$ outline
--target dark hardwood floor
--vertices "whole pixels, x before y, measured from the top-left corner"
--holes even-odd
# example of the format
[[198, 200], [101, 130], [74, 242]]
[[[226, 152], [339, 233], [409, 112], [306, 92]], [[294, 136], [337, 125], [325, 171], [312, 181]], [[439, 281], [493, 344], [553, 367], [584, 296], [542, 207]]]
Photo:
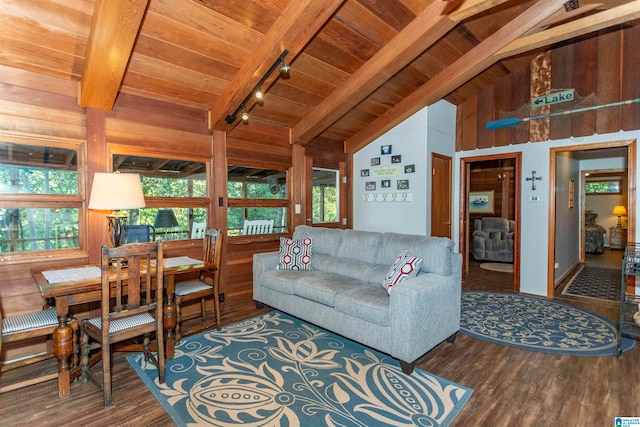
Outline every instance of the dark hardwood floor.
[[[640, 416], [640, 351], [637, 347], [619, 357], [583, 357], [555, 355], [525, 351], [486, 342], [459, 334], [454, 344], [443, 343], [420, 359], [417, 366], [422, 369], [474, 389], [471, 399], [455, 420], [452, 426], [612, 426], [615, 416]], [[156, 401], [126, 361], [123, 353], [115, 353], [113, 368], [113, 402], [111, 408], [103, 409], [101, 391], [93, 384], [76, 382], [71, 385], [71, 397], [57, 398], [56, 382], [50, 382], [0, 395], [0, 418], [2, 426], [45, 426], [74, 425], [86, 427], [113, 425], [146, 426], [174, 426], [170, 418]], [[463, 285], [463, 289], [513, 291], [513, 275], [481, 270], [478, 263], [472, 263], [470, 273]], [[615, 320], [618, 315], [617, 304], [582, 298], [559, 295], [556, 299], [592, 310]], [[222, 317], [224, 324], [232, 323], [269, 310], [257, 310], [251, 301], [225, 306]], [[10, 380], [10, 375], [3, 375], [0, 381]]]

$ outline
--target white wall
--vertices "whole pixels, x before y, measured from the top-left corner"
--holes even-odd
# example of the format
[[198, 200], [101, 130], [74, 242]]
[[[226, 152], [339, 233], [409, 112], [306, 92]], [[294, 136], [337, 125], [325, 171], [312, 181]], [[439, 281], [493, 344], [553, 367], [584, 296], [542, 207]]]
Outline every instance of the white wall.
[[[595, 222], [605, 228], [607, 232], [604, 237], [605, 242], [605, 246], [608, 246], [610, 241], [610, 233], [609, 228], [617, 226], [617, 216], [612, 214], [613, 207], [617, 205], [623, 205], [628, 208], [627, 194], [626, 189], [628, 185], [625, 174], [621, 173], [620, 175], [623, 179], [623, 194], [609, 195], [587, 195], [585, 201], [585, 209], [599, 214]], [[593, 159], [585, 159], [580, 162], [581, 171], [591, 171], [601, 169], [612, 170], [627, 169], [627, 157], [613, 157], [599, 160]], [[627, 216], [621, 217], [623, 227], [627, 227]]]
[[[353, 155], [353, 161], [353, 228], [358, 230], [381, 231], [425, 235], [430, 235], [431, 177], [431, 168], [430, 159], [433, 152], [453, 157], [455, 150], [455, 131], [456, 107], [445, 101], [441, 101], [420, 111]], [[362, 200], [365, 194], [372, 198], [375, 194], [380, 200], [384, 195], [389, 199], [394, 195], [410, 194], [412, 201], [406, 202], [366, 202]], [[397, 174], [388, 176], [376, 176], [376, 171], [381, 171], [385, 168], [397, 168]], [[409, 190], [397, 190], [397, 180], [409, 180]], [[392, 145], [392, 152], [388, 155], [381, 155], [381, 146]], [[376, 191], [365, 190], [366, 182], [376, 182]], [[405, 165], [415, 165], [415, 173], [404, 173]], [[381, 180], [391, 180], [391, 188], [381, 188]], [[391, 164], [391, 158], [396, 155], [401, 155], [401, 163]], [[371, 159], [379, 157], [381, 161], [380, 166], [371, 166]], [[369, 176], [365, 177], [361, 176], [361, 171], [369, 169]]]
[[[570, 138], [545, 142], [521, 144], [460, 152], [456, 154], [456, 160], [466, 157], [518, 152], [522, 152], [522, 171], [523, 177], [530, 176], [532, 170], [537, 171], [537, 175], [543, 177], [542, 181], [538, 181], [536, 191], [531, 190], [531, 182], [522, 179], [521, 194], [521, 212], [520, 291], [526, 293], [547, 296], [547, 275], [549, 216], [549, 197], [551, 190], [549, 181], [550, 161], [550, 149], [554, 147], [562, 147], [581, 144], [588, 144], [615, 141], [636, 140], [640, 137], [640, 131], [624, 132], [620, 132], [579, 138]], [[460, 184], [459, 179], [460, 175], [459, 162], [454, 160], [454, 212], [459, 212], [458, 204]], [[458, 223], [454, 220], [452, 236], [458, 235]], [[540, 196], [540, 202], [529, 202], [529, 196]], [[636, 170], [640, 170], [640, 157], [637, 157], [635, 166]], [[640, 198], [636, 198], [636, 213], [640, 203]], [[629, 236], [629, 240], [637, 241], [637, 236]], [[563, 229], [557, 229], [557, 233], [562, 233]]]
[[[555, 188], [557, 201], [556, 206], [556, 230], [562, 230], [561, 234], [556, 232], [555, 241], [555, 261], [558, 266], [553, 274], [555, 283], [566, 276], [579, 261], [580, 257], [580, 222], [581, 218], [580, 211], [580, 162], [566, 152], [558, 154], [556, 161], [556, 181]], [[574, 184], [573, 193], [574, 197], [573, 207], [569, 207], [570, 179]], [[545, 191], [548, 186], [542, 187]]]

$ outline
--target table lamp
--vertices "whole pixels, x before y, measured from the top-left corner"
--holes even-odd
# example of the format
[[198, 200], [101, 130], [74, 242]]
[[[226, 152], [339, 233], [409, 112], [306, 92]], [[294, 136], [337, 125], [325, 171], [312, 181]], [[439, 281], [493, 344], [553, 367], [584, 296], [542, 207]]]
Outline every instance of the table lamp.
[[625, 207], [621, 205], [619, 205], [614, 207], [612, 214], [618, 216], [618, 220], [617, 223], [616, 228], [622, 228], [621, 217], [621, 216], [626, 215], [627, 215], [627, 212]]
[[127, 215], [119, 210], [145, 208], [145, 202], [139, 174], [119, 173], [95, 173], [88, 208], [92, 210], [110, 210], [113, 212], [107, 215], [108, 228], [113, 247], [119, 246], [126, 236]]
[[[172, 209], [158, 209], [153, 225], [155, 229], [161, 229], [172, 228], [178, 226], [178, 222]], [[166, 239], [166, 229], [165, 231], [165, 241]]]

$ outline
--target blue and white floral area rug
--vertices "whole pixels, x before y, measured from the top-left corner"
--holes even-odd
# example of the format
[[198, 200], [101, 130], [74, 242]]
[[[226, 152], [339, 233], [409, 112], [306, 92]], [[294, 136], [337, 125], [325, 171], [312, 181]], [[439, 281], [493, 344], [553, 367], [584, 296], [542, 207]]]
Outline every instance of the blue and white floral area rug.
[[[549, 353], [583, 356], [598, 356], [615, 355], [617, 350], [618, 336], [616, 323], [590, 311], [542, 297], [519, 294], [478, 291], [462, 291], [461, 332], [470, 336], [495, 343], [527, 350]], [[622, 337], [622, 352], [627, 351], [634, 347], [636, 341]]]
[[145, 362], [142, 354], [128, 356], [128, 360], [153, 394], [178, 426], [210, 425], [215, 426], [347, 426], [362, 427], [385, 426], [448, 426], [470, 398], [472, 390], [418, 369], [411, 375], [404, 375], [394, 359], [284, 314], [275, 311], [222, 329], [186, 338], [177, 348], [174, 359], [167, 362], [166, 383], [158, 384], [156, 366]]

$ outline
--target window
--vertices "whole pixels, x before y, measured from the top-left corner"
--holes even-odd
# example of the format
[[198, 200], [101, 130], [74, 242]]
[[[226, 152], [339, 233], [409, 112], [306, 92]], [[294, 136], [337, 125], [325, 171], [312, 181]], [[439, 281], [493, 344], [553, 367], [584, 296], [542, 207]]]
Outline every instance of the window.
[[149, 157], [126, 152], [113, 153], [113, 170], [125, 173], [140, 173], [146, 208], [127, 210], [129, 228], [126, 236], [126, 242], [149, 240], [182, 240], [196, 238], [196, 229], [199, 224], [206, 224], [209, 204], [207, 185], [207, 159], [178, 159], [165, 157]]
[[0, 143], [0, 192], [2, 196], [0, 200], [0, 253], [30, 253], [34, 251], [65, 250], [77, 250], [80, 246], [79, 232], [81, 225], [79, 214], [82, 204], [82, 197], [79, 193], [78, 171], [82, 144], [65, 143], [52, 141], [28, 141], [11, 138], [1, 138]]
[[601, 194], [621, 194], [621, 181], [623, 180], [619, 179], [595, 180], [586, 182], [585, 192], [592, 195]]
[[228, 236], [236, 236], [243, 235], [244, 221], [265, 220], [273, 222], [272, 233], [287, 233], [287, 208], [288, 204], [287, 187], [287, 171], [246, 166], [228, 165], [228, 196], [229, 200], [228, 219]]
[[313, 168], [313, 181], [312, 188], [313, 192], [312, 213], [313, 223], [338, 222], [339, 210], [339, 171], [331, 169]]

